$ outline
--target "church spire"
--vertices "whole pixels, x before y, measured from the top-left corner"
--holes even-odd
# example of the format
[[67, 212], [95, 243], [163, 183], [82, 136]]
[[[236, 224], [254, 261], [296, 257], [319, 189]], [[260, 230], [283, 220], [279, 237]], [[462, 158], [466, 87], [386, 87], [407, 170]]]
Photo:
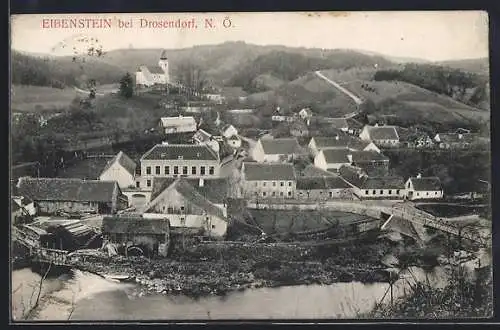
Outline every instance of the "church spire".
[[160, 60], [167, 60], [167, 54], [166, 50], [163, 50], [160, 56]]

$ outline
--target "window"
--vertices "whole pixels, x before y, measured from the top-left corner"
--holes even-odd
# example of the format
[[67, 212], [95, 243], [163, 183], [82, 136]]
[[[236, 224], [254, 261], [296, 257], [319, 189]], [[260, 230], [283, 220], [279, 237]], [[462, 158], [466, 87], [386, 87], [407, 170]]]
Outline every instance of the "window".
[[282, 186], [284, 186], [284, 182], [280, 182], [280, 186], [284, 187]]
[[273, 191], [272, 194], [273, 198], [276, 194], [276, 192]]
[[214, 175], [214, 168], [215, 167], [211, 166], [209, 168], [209, 175]]
[[162, 210], [165, 211], [165, 206], [164, 207], [163, 205]]
[[170, 167], [169, 166], [165, 166], [164, 169], [164, 173], [165, 175], [169, 175], [170, 173]]
[[293, 194], [292, 193], [291, 191], [288, 191], [288, 195], [289, 197]]
[[257, 187], [258, 186], [258, 182], [255, 182], [254, 185], [255, 186]]
[[140, 183], [138, 180], [136, 183], [136, 188], [140, 188]]
[[407, 186], [408, 186], [409, 189], [410, 187], [410, 183], [409, 181]]
[[181, 206], [180, 208], [181, 212], [184, 212], [185, 209], [184, 206]]
[[212, 229], [215, 229], [215, 225], [212, 225]]
[[174, 173], [175, 175], [179, 174], [179, 170], [178, 166], [174, 166]]
[[169, 214], [173, 214], [174, 212], [174, 211], [173, 207], [168, 207], [167, 210], [168, 215]]
[[185, 224], [185, 218], [183, 217], [181, 217], [180, 220], [181, 225], [184, 226]]
[[151, 180], [147, 180], [147, 187], [151, 187]]
[[365, 194], [368, 195], [369, 195], [369, 190], [365, 190]]
[[430, 195], [428, 194], [430, 193], [426, 192], [426, 196]]
[[276, 182], [273, 182], [273, 187], [277, 186], [276, 185]]
[[392, 190], [389, 190], [388, 193], [390, 196], [392, 194]]
[[373, 190], [372, 193], [374, 195], [376, 195], [376, 190]]
[[265, 197], [266, 196], [266, 192], [264, 192], [261, 194]]
[[187, 175], [188, 173], [188, 167], [187, 166], [183, 166], [183, 175]]
[[200, 175], [205, 175], [205, 166], [201, 166], [200, 169]]
[[399, 196], [400, 190], [396, 190], [396, 194], [398, 194]]
[[420, 193], [417, 192], [417, 196], [420, 196]]
[[290, 182], [292, 181], [288, 182], [288, 186], [291, 187], [292, 186], [292, 182]]
[[383, 195], [383, 190], [380, 190], [380, 194]]
[[192, 175], [196, 175], [197, 174], [197, 170], [196, 166], [192, 166]]
[[331, 191], [330, 190], [329, 195], [330, 198], [333, 197], [333, 192]]
[[280, 192], [280, 196], [283, 196], [285, 194], [282, 192]]
[[160, 175], [160, 166], [155, 166], [155, 173], [156, 175]]
[[436, 190], [435, 195], [438, 195], [438, 192]]
[[148, 166], [146, 168], [146, 174], [149, 175], [151, 174], [151, 168], [152, 167]]
[[266, 185], [266, 182], [263, 182], [263, 187], [267, 186]]

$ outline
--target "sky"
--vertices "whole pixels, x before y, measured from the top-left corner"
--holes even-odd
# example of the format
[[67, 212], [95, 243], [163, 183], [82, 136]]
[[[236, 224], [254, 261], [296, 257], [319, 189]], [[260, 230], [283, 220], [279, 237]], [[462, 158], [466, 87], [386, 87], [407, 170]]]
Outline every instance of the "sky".
[[[310, 13], [223, 13], [110, 14], [34, 15], [16, 15], [11, 17], [11, 47], [15, 50], [56, 55], [69, 55], [75, 52], [83, 52], [85, 47], [77, 41], [80, 36], [97, 39], [94, 45], [106, 51], [123, 48], [156, 48], [175, 49], [207, 44], [217, 44], [229, 41], [243, 41], [251, 44], [333, 49], [352, 49], [369, 51], [397, 57], [419, 58], [434, 61], [488, 57], [488, 17], [486, 12], [476, 11], [430, 11], [426, 12], [332, 12]], [[61, 22], [61, 19], [104, 19], [110, 21], [110, 26], [75, 28], [57, 26], [55, 22]], [[184, 23], [184, 28], [153, 26], [159, 22], [174, 22], [178, 20]], [[123, 22], [129, 22], [133, 26], [127, 27], [123, 26]], [[212, 18], [212, 27], [204, 23]]]

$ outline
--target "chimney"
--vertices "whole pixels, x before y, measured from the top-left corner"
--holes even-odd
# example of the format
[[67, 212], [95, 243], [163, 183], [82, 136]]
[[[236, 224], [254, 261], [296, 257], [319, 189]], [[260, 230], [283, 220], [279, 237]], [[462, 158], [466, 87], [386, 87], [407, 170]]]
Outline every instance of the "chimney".
[[418, 173], [416, 177], [417, 178], [421, 179], [420, 178], [422, 177], [420, 173]]
[[204, 187], [204, 180], [205, 179], [201, 178], [199, 180], [199, 187]]

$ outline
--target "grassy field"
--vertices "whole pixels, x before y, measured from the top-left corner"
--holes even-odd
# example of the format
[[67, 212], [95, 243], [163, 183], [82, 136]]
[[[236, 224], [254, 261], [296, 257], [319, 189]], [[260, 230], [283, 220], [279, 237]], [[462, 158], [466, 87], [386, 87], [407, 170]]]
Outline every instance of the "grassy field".
[[327, 229], [335, 225], [338, 220], [340, 224], [344, 224], [359, 220], [363, 217], [359, 215], [335, 211], [287, 210], [249, 210], [255, 222], [262, 230], [268, 234], [293, 232], [296, 233], [307, 231]]
[[11, 107], [13, 111], [34, 112], [44, 110], [60, 110], [68, 107], [73, 100], [77, 96], [77, 92], [72, 88], [59, 89], [48, 87], [35, 86], [13, 85], [12, 87], [11, 100]]
[[68, 166], [67, 168], [59, 170], [57, 176], [63, 178], [68, 178], [91, 179], [97, 179], [109, 160], [112, 158], [107, 159], [101, 158], [94, 158], [92, 159], [88, 159], [82, 160]]

